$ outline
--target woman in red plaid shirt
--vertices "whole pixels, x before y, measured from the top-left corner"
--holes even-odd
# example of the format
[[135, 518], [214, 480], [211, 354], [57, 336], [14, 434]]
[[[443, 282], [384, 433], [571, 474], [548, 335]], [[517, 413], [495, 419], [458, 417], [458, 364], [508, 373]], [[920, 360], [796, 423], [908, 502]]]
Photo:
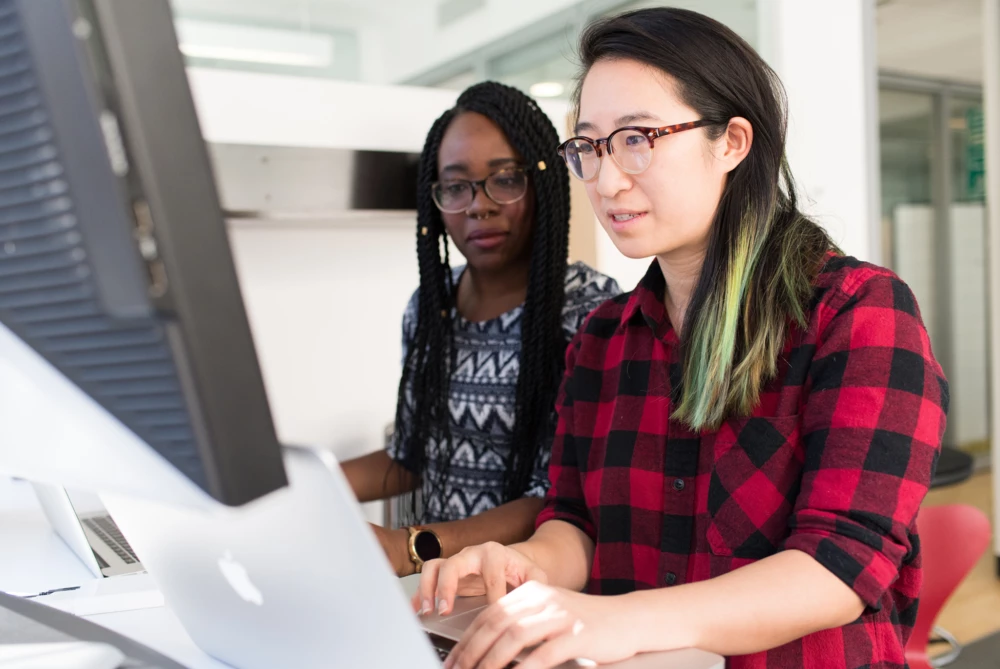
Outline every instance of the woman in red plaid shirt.
[[914, 519], [930, 483], [944, 430], [948, 391], [912, 294], [890, 271], [841, 255], [821, 228], [799, 212], [784, 155], [785, 119], [783, 91], [774, 73], [744, 41], [719, 23], [693, 12], [662, 8], [629, 13], [590, 25], [580, 43], [585, 75], [578, 93], [576, 136], [559, 147], [571, 173], [585, 182], [594, 209], [619, 251], [632, 258], [656, 256], [645, 277], [632, 292], [606, 302], [590, 315], [567, 350], [565, 378], [557, 402], [559, 418], [549, 471], [551, 486], [531, 540], [507, 548], [490, 543], [426, 565], [415, 608], [449, 613], [457, 594], [486, 594], [495, 604], [481, 614], [447, 661], [446, 667], [501, 668], [525, 648], [532, 649], [522, 669], [548, 668], [572, 657], [610, 663], [643, 652], [694, 646], [727, 655], [730, 667], [904, 667], [903, 649], [915, 619], [922, 572]]

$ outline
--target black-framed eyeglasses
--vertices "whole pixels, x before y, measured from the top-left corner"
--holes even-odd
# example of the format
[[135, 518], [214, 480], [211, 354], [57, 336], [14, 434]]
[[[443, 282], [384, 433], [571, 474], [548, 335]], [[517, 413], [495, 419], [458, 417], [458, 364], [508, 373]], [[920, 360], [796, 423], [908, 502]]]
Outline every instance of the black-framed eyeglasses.
[[453, 179], [445, 179], [432, 184], [432, 194], [435, 204], [443, 213], [458, 213], [467, 210], [475, 200], [477, 189], [482, 188], [490, 200], [499, 205], [511, 204], [523, 198], [527, 191], [528, 182], [527, 167], [510, 167], [498, 171], [481, 180]]
[[650, 163], [655, 139], [668, 135], [718, 123], [713, 121], [703, 119], [696, 121], [665, 126], [657, 128], [636, 126], [628, 126], [616, 129], [607, 138], [596, 139], [580, 136], [571, 138], [558, 147], [558, 153], [564, 160], [571, 174], [584, 181], [592, 180], [598, 175], [602, 153], [602, 145], [607, 147], [607, 152], [624, 172], [637, 175], [647, 169]]

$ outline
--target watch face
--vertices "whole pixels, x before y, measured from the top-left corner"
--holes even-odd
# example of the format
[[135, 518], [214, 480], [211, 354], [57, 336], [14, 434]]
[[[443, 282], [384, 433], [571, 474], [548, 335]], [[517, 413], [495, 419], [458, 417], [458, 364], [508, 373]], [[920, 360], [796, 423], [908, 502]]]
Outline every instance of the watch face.
[[414, 547], [417, 554], [421, 560], [426, 561], [441, 558], [441, 547], [439, 541], [435, 535], [427, 531], [421, 531], [415, 536], [414, 543]]

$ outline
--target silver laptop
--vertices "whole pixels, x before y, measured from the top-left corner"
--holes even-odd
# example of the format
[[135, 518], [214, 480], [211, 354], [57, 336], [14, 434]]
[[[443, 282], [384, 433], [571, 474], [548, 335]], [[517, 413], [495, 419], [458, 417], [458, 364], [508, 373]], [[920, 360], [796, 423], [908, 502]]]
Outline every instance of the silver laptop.
[[[165, 600], [195, 643], [208, 654], [239, 669], [271, 669], [275, 666], [434, 669], [485, 603], [482, 598], [461, 600], [452, 616], [418, 619], [369, 528], [333, 456], [325, 452], [286, 448], [285, 464], [291, 485], [239, 508], [221, 507], [209, 513], [116, 496], [101, 496], [162, 592]], [[722, 669], [721, 657], [695, 650], [645, 655], [617, 665], [623, 669]]]
[[35, 482], [32, 486], [43, 512], [56, 533], [84, 565], [98, 578], [129, 574], [143, 571], [144, 567], [110, 515], [105, 511], [86, 510], [77, 508], [66, 489], [60, 486]]

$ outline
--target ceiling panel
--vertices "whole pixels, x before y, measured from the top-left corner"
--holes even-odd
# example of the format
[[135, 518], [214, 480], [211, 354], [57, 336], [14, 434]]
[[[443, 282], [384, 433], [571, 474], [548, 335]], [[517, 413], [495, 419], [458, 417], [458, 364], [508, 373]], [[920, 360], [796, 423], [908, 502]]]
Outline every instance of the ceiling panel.
[[880, 68], [927, 77], [980, 83], [982, 79], [983, 57], [982, 0], [881, 0], [877, 12], [878, 61]]

